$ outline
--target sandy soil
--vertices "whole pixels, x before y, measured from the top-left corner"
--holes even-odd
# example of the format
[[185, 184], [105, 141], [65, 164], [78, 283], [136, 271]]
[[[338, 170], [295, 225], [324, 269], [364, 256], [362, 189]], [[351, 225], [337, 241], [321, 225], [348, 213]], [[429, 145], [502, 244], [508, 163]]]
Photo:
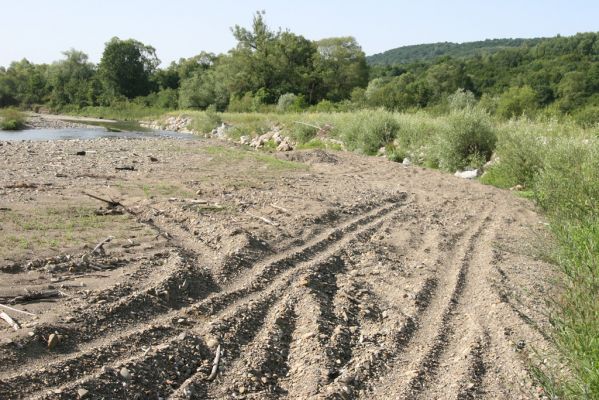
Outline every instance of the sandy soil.
[[[353, 399], [525, 399], [542, 397], [528, 370], [540, 361], [534, 352], [549, 352], [545, 300], [552, 296], [548, 284], [553, 267], [543, 261], [546, 227], [529, 202], [503, 191], [436, 172], [347, 153], [293, 152], [275, 157], [211, 141], [143, 140], [106, 140], [0, 143], [0, 303], [36, 314], [31, 316], [5, 309], [22, 327], [16, 332], [0, 320], [0, 398], [69, 399], [306, 398]], [[113, 209], [83, 192], [119, 203]], [[114, 238], [95, 253], [93, 247], [109, 235]], [[39, 293], [58, 296], [41, 301], [30, 299]], [[211, 374], [217, 349], [221, 352], [216, 374]]]

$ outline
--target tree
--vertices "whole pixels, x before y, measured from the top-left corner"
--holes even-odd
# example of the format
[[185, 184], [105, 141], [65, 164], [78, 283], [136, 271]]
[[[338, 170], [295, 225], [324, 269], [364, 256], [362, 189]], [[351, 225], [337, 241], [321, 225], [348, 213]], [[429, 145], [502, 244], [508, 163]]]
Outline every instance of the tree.
[[368, 67], [364, 53], [356, 40], [352, 37], [338, 37], [323, 39], [317, 42], [316, 71], [321, 81], [321, 97], [333, 101], [339, 101], [350, 98], [352, 90], [357, 87], [366, 87], [368, 83]]
[[526, 114], [530, 114], [536, 110], [538, 105], [536, 93], [530, 86], [526, 85], [521, 87], [512, 87], [502, 94], [499, 100], [497, 112], [500, 115], [505, 118], [517, 117]]
[[99, 66], [99, 75], [105, 89], [110, 96], [124, 96], [130, 99], [139, 96], [145, 96], [154, 88], [150, 79], [160, 62], [155, 53], [155, 49], [140, 42], [133, 39], [121, 40], [117, 37], [113, 37], [106, 45]]
[[53, 106], [75, 105], [80, 107], [94, 104], [94, 94], [92, 78], [94, 77], [95, 71], [94, 65], [88, 61], [88, 55], [82, 52], [72, 49], [67, 51], [63, 52], [66, 58], [51, 65], [49, 75], [49, 83], [51, 88], [50, 101]]

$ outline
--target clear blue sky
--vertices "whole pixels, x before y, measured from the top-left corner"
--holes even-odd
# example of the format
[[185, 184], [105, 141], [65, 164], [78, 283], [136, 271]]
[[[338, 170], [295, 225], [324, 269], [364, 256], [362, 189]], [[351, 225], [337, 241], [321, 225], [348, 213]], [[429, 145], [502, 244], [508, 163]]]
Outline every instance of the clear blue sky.
[[174, 60], [195, 55], [203, 50], [218, 53], [225, 52], [236, 44], [229, 29], [236, 24], [249, 27], [255, 10], [266, 10], [266, 22], [273, 28], [287, 28], [310, 39], [350, 35], [355, 37], [368, 55], [404, 45], [443, 41], [462, 42], [493, 38], [536, 37], [574, 34], [578, 32], [599, 31], [599, 0], [447, 0], [443, 1], [421, 0], [344, 0], [271, 0], [253, 1], [213, 0], [209, 1], [175, 0], [4, 0], [0, 5], [2, 12], [0, 27], [0, 65], [6, 66], [12, 61], [26, 58], [35, 63], [46, 63], [62, 59], [61, 52], [72, 48], [86, 52], [93, 62], [99, 62], [106, 41], [112, 37], [133, 38], [155, 47], [164, 67]]

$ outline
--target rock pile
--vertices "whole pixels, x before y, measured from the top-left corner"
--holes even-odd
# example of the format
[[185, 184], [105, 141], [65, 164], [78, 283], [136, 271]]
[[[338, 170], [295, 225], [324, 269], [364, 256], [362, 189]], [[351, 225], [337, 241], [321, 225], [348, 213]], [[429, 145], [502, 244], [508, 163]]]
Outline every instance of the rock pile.
[[268, 142], [273, 142], [276, 147], [276, 150], [282, 152], [291, 151], [295, 148], [290, 138], [282, 135], [279, 127], [275, 127], [272, 131], [256, 137], [250, 140], [249, 136], [243, 136], [239, 139], [241, 144], [245, 144], [257, 149], [263, 148]]
[[195, 133], [189, 128], [192, 118], [181, 115], [179, 116], [173, 116], [169, 117], [162, 121], [140, 121], [140, 126], [151, 129], [171, 131], [185, 133]]

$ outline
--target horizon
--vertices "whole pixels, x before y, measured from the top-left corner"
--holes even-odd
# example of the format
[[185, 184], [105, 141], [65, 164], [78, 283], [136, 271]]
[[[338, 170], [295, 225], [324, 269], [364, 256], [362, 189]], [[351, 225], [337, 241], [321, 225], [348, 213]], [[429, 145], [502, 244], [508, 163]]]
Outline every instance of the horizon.
[[[188, 58], [205, 51], [217, 54], [225, 53], [236, 45], [230, 28], [236, 25], [248, 27], [256, 10], [266, 10], [266, 23], [273, 29], [283, 28], [312, 40], [343, 36], [354, 36], [368, 57], [401, 47], [435, 43], [465, 43], [497, 39], [525, 39], [569, 36], [584, 32], [598, 32], [596, 18], [599, 14], [599, 5], [580, 0], [568, 2], [535, 0], [523, 4], [514, 0], [481, 4], [471, 0], [465, 0], [449, 4], [433, 1], [424, 1], [417, 5], [406, 2], [381, 1], [367, 7], [355, 0], [344, 2], [332, 0], [322, 4], [314, 0], [306, 0], [300, 4], [281, 4], [271, 0], [262, 0], [251, 4], [225, 0], [218, 4], [205, 5], [187, 0], [179, 0], [166, 5], [159, 0], [118, 2], [114, 0], [86, 2], [82, 4], [69, 0], [57, 0], [51, 4], [37, 0], [30, 0], [4, 6], [5, 15], [26, 15], [29, 22], [23, 30], [22, 18], [6, 19], [0, 27], [0, 36], [14, 38], [0, 51], [0, 66], [8, 67], [10, 63], [24, 58], [36, 64], [50, 63], [63, 59], [63, 52], [72, 49], [83, 51], [92, 63], [98, 63], [106, 42], [116, 36], [122, 39], [135, 39], [155, 48], [162, 68], [181, 58]], [[436, 13], [432, 15], [428, 9], [435, 9]]]

